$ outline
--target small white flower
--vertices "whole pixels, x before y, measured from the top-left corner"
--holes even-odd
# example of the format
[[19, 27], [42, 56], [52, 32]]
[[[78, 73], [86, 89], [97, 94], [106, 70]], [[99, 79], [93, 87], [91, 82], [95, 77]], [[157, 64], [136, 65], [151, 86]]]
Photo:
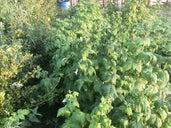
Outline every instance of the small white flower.
[[67, 101], [65, 99], [61, 102], [65, 103]]
[[78, 69], [76, 69], [74, 73], [75, 73], [76, 76], [78, 73]]
[[14, 88], [19, 88], [23, 87], [23, 84], [17, 83], [18, 82], [15, 82], [9, 86], [13, 89]]

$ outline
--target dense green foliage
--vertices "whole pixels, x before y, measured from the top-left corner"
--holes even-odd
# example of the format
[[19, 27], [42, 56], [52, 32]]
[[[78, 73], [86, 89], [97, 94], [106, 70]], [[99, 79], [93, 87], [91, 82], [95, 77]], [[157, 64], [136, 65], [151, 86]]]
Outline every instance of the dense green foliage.
[[0, 125], [3, 127], [50, 127], [54, 128], [60, 125], [64, 128], [142, 128], [146, 127], [167, 128], [171, 127], [171, 85], [170, 81], [171, 67], [171, 30], [167, 23], [152, 11], [146, 4], [146, 0], [128, 0], [120, 10], [115, 4], [109, 4], [106, 8], [102, 8], [90, 0], [85, 2], [80, 3], [69, 11], [68, 16], [60, 18], [57, 14], [59, 11], [54, 0], [49, 1], [45, 0], [31, 0], [17, 1], [13, 2], [9, 0], [4, 1], [0, 0], [0, 60]]

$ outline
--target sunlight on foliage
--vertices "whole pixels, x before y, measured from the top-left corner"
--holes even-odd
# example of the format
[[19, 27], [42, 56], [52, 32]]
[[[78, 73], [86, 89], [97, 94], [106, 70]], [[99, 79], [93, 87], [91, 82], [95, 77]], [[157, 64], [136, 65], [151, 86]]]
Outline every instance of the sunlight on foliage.
[[57, 0], [0, 0], [0, 84], [0, 127], [22, 128], [27, 127], [48, 128], [46, 127], [78, 128], [142, 128], [146, 127], [167, 128], [171, 127], [171, 83], [170, 79], [171, 75], [171, 29], [168, 23], [154, 11], [154, 8], [147, 6], [147, 0], [128, 0], [123, 3], [122, 8], [119, 9], [116, 3], [109, 3], [103, 7], [91, 0], [85, 1], [80, 1], [76, 6], [66, 10], [59, 8]]

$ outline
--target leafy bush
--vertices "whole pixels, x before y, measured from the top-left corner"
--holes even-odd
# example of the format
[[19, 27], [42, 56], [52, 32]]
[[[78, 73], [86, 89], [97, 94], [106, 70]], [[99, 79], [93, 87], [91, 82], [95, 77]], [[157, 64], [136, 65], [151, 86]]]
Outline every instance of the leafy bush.
[[[86, 126], [75, 117], [75, 111], [80, 111], [84, 113], [79, 115], [92, 114], [95, 108], [104, 102], [100, 101], [101, 97], [105, 97], [105, 100], [112, 98], [112, 108], [110, 112], [104, 114], [112, 121], [112, 125], [119, 127], [170, 127], [170, 110], [168, 105], [170, 104], [170, 68], [170, 54], [166, 47], [170, 46], [169, 26], [167, 26], [150, 11], [143, 1], [132, 1], [125, 2], [124, 8], [120, 11], [115, 8], [109, 8], [115, 10], [111, 15], [103, 14], [99, 7], [91, 2], [78, 5], [78, 11], [69, 19], [68, 17], [57, 24], [62, 26], [58, 31], [57, 40], [52, 46], [57, 49], [52, 58], [53, 73], [60, 78], [61, 89], [66, 93], [70, 90], [79, 92], [78, 101], [80, 106], [75, 106], [75, 102], [68, 102], [64, 108], [59, 109], [58, 114], [66, 116], [68, 118], [62, 127], [92, 127], [91, 121], [99, 127], [113, 127], [111, 126], [107, 126], [108, 122], [99, 121], [97, 125], [96, 120], [87, 121]], [[77, 107], [77, 110], [73, 111], [72, 106]], [[109, 12], [107, 11], [113, 12], [110, 10], [103, 10]], [[72, 121], [72, 125], [68, 123]], [[70, 108], [67, 107], [71, 104]]]
[[[13, 46], [11, 45], [4, 45], [0, 46], [0, 60], [1, 58], [0, 67], [0, 112], [0, 124], [3, 124], [3, 122], [1, 122], [3, 118], [9, 115], [19, 107], [23, 106], [22, 105], [17, 103], [24, 101], [23, 100], [21, 95], [25, 91], [21, 89], [25, 84], [25, 82], [30, 78], [35, 76], [33, 75], [37, 74], [33, 72], [34, 70], [30, 67], [32, 66], [26, 68], [26, 66], [29, 66], [29, 62], [32, 57], [32, 55], [28, 53], [23, 53], [21, 49], [21, 45], [17, 45], [17, 44]], [[26, 95], [26, 92], [25, 94], [22, 95]]]
[[[85, 127], [96, 128], [128, 127], [132, 128], [155, 127], [161, 127], [166, 128], [171, 126], [170, 120], [171, 106], [171, 86], [170, 82], [171, 66], [170, 50], [171, 42], [171, 30], [169, 26], [155, 14], [151, 10], [146, 4], [146, 0], [130, 0], [125, 2], [122, 9], [118, 9], [117, 5], [111, 3], [106, 8], [102, 8], [97, 4], [90, 0], [88, 2], [82, 1], [75, 7], [71, 9], [67, 16], [61, 18], [56, 15], [58, 10], [55, 6], [55, 0], [48, 1], [46, 0], [33, 0], [15, 1], [7, 0], [4, 2], [0, 0], [0, 60], [0, 125], [4, 127], [56, 127], [61, 125], [65, 128], [80, 128]], [[56, 109], [58, 110], [56, 119]]]
[[54, 34], [49, 31], [54, 28], [52, 28], [52, 23], [53, 21], [56, 17], [57, 13], [56, 4], [56, 0], [49, 0], [51, 1], [45, 0], [26, 0], [22, 1], [18, 0], [14, 1], [9, 0], [5, 0], [5, 2], [2, 0], [0, 1], [1, 5], [1, 9], [0, 20], [2, 23], [2, 28], [5, 35], [3, 39], [5, 44], [9, 44], [15, 40], [16, 40], [22, 43], [23, 49], [25, 51], [31, 52], [34, 56], [36, 55], [43, 56], [45, 57], [41, 57], [37, 63], [37, 65], [42, 64], [42, 62], [38, 62], [42, 59], [47, 58], [48, 61], [48, 59], [44, 54], [44, 44], [49, 42], [50, 40], [51, 42], [51, 38]]
[[[52, 35], [52, 33], [48, 32], [51, 27], [51, 24], [56, 15], [56, 7], [55, 0], [48, 1], [46, 0], [30, 0], [26, 0], [22, 1], [18, 0], [14, 1], [8, 0], [0, 0], [0, 57], [1, 61], [0, 66], [1, 71], [0, 72], [0, 125], [10, 125], [16, 127], [22, 126], [21, 125], [20, 121], [26, 119], [17, 120], [11, 122], [11, 118], [16, 119], [13, 113], [17, 113], [17, 111], [23, 108], [30, 111], [38, 104], [41, 104], [46, 99], [41, 95], [44, 98], [37, 98], [39, 86], [37, 86], [41, 78], [46, 76], [47, 72], [42, 70], [42, 68], [46, 68], [42, 63], [42, 58], [46, 58], [43, 53], [43, 44], [51, 37], [48, 35]], [[39, 52], [37, 48], [40, 48]], [[30, 120], [34, 121], [34, 118]]]
[[83, 112], [78, 108], [80, 108], [79, 104], [77, 100], [78, 93], [76, 92], [68, 94], [67, 94], [65, 99], [64, 100], [67, 104], [66, 103], [65, 107], [60, 109], [57, 116], [64, 116], [68, 118], [63, 126], [64, 128], [73, 127], [77, 128], [84, 127], [88, 127], [88, 123], [90, 124], [89, 127], [92, 128], [97, 127], [97, 128], [101, 127], [110, 128], [115, 128], [111, 125], [111, 121], [107, 116], [107, 115], [110, 111], [112, 109], [111, 100], [108, 100], [103, 97], [101, 99], [101, 103], [98, 105], [93, 109], [91, 114]]

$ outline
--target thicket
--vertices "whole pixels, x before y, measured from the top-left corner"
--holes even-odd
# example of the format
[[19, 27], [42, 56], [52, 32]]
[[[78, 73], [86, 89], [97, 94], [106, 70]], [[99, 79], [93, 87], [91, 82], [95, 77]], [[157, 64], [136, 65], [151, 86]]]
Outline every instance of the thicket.
[[23, 0], [25, 1], [0, 0], [0, 79], [0, 126], [6, 128], [48, 127], [79, 128], [115, 128], [142, 128], [146, 127], [167, 128], [171, 127], [171, 85], [170, 81], [171, 67], [171, 31], [170, 27], [165, 20], [155, 14], [147, 4], [146, 0], [130, 0], [126, 1], [120, 10], [115, 3], [110, 3], [104, 8], [90, 0], [86, 2], [82, 1], [75, 7], [69, 10], [68, 16], [64, 17], [59, 17], [59, 9], [55, 0]]

